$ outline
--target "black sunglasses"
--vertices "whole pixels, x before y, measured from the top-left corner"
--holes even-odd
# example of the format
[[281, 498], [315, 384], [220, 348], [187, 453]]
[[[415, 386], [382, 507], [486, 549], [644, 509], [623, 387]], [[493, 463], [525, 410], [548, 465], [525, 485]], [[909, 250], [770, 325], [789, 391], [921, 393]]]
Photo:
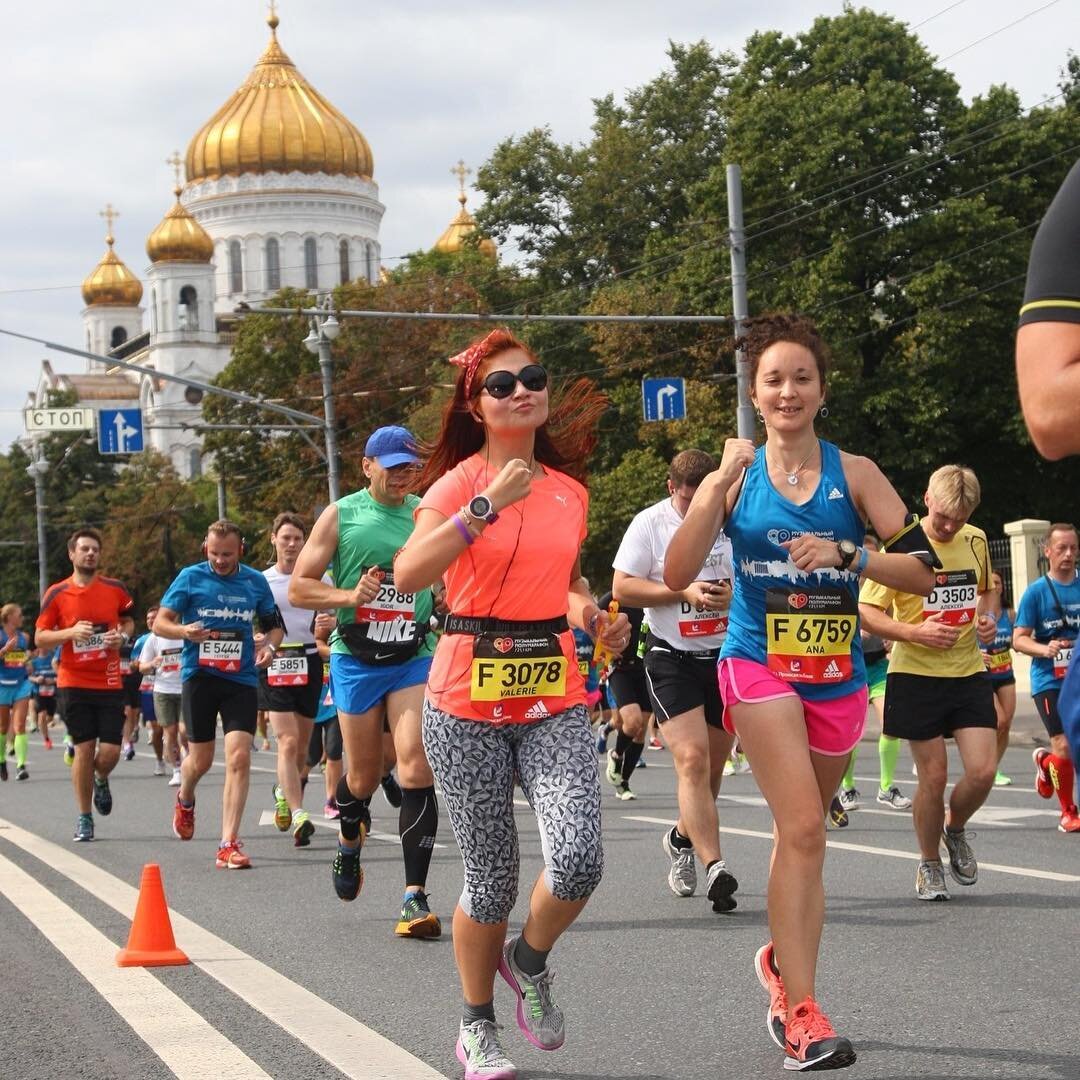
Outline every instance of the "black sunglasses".
[[508, 370], [498, 370], [489, 373], [482, 382], [482, 389], [486, 389], [490, 396], [497, 399], [505, 399], [513, 393], [518, 381], [528, 391], [535, 392], [545, 390], [548, 380], [548, 374], [545, 368], [538, 364], [529, 364], [522, 368], [516, 375]]

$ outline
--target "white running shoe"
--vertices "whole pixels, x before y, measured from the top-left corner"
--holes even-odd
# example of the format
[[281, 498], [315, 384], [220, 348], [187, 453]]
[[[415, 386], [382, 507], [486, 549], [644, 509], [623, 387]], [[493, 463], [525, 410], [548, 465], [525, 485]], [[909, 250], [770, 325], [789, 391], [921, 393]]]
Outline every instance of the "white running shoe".
[[179, 787], [181, 783], [181, 771], [179, 767], [173, 768], [172, 776], [168, 783], [168, 786]]
[[156, 759], [154, 766], [153, 775], [156, 776], [164, 776], [166, 772], [165, 762], [161, 759]]

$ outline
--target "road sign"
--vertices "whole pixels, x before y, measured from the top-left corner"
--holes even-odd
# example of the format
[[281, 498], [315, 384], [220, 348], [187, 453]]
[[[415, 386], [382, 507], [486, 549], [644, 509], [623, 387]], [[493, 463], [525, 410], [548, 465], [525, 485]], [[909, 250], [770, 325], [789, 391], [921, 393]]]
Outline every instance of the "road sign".
[[75, 431], [94, 430], [94, 409], [81, 407], [67, 407], [65, 408], [29, 408], [24, 411], [25, 428], [28, 432], [49, 431]]
[[101, 454], [124, 454], [140, 452], [144, 449], [141, 409], [100, 409], [99, 413], [98, 432], [98, 449]]
[[644, 411], [645, 421], [669, 421], [686, 419], [686, 409], [685, 380], [679, 376], [666, 378], [647, 378], [642, 380], [642, 392]]

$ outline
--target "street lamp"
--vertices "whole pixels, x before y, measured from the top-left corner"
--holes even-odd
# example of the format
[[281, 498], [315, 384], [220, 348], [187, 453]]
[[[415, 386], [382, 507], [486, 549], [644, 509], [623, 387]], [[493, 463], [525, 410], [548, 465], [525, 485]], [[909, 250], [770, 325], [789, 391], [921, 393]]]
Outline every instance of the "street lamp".
[[39, 600], [43, 597], [48, 586], [47, 571], [47, 549], [45, 529], [45, 500], [44, 479], [49, 469], [48, 461], [41, 455], [31, 462], [25, 471], [34, 479], [35, 493], [39, 570]]
[[322, 382], [326, 454], [328, 470], [328, 487], [331, 502], [336, 502], [340, 496], [340, 480], [336, 433], [336, 424], [332, 388], [332, 366], [331, 343], [339, 334], [340, 326], [334, 314], [332, 294], [327, 294], [315, 308], [309, 324], [309, 333], [303, 342], [308, 351], [318, 355]]

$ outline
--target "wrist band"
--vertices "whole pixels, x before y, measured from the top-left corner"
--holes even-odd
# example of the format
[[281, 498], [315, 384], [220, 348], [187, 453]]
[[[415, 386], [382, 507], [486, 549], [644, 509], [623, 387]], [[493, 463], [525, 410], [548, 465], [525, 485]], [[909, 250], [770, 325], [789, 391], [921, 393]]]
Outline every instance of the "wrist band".
[[864, 546], [860, 548], [860, 552], [856, 573], [861, 574], [865, 570], [869, 559], [869, 550]]
[[471, 546], [474, 542], [475, 538], [471, 532], [462, 520], [459, 514], [455, 513], [452, 517], [454, 523], [465, 542], [467, 546]]

